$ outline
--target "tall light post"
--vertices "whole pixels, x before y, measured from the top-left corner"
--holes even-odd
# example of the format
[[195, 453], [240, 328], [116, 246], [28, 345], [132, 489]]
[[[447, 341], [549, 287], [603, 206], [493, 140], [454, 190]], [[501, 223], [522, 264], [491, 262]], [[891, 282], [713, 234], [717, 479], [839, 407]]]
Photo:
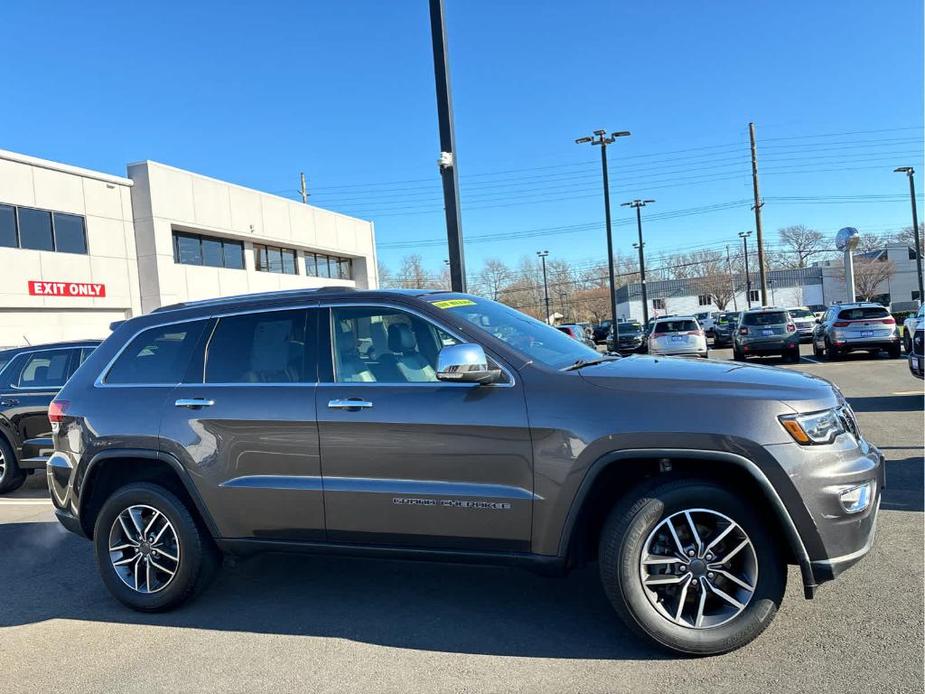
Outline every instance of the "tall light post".
[[644, 245], [642, 232], [641, 215], [641, 208], [647, 205], [655, 202], [655, 200], [649, 199], [643, 200], [638, 199], [628, 202], [622, 203], [621, 206], [628, 206], [636, 209], [638, 237], [638, 243], [633, 246], [638, 249], [640, 273], [640, 280], [642, 296], [644, 325], [647, 325], [649, 317], [648, 312], [648, 302], [646, 280], [644, 258]]
[[630, 135], [630, 131], [622, 131], [612, 132], [608, 137], [605, 130], [595, 130], [592, 136], [582, 137], [575, 140], [576, 144], [590, 144], [601, 147], [601, 158], [603, 181], [605, 216], [607, 242], [609, 285], [612, 324], [616, 332], [617, 316], [615, 292], [615, 277], [612, 234], [608, 167], [606, 151], [608, 145], [613, 143], [616, 138]]
[[752, 230], [745, 232], [741, 232], [737, 235], [743, 240], [743, 248], [745, 264], [746, 284], [746, 294], [747, 306], [750, 311], [751, 307], [751, 281], [749, 267], [749, 257], [747, 243], [747, 239], [752, 234]]
[[895, 168], [894, 172], [900, 173], [904, 173], [908, 176], [910, 192], [912, 213], [913, 230], [916, 259], [919, 299], [920, 305], [925, 304], [925, 290], [923, 290], [923, 270], [922, 257], [917, 215], [917, 209], [914, 182], [914, 171], [913, 167], [907, 166]]
[[546, 258], [549, 254], [548, 250], [541, 251], [537, 251], [537, 256], [540, 257], [542, 264], [545, 310], [545, 321], [547, 324], [551, 324], [550, 319], [550, 313], [548, 289], [546, 266]]

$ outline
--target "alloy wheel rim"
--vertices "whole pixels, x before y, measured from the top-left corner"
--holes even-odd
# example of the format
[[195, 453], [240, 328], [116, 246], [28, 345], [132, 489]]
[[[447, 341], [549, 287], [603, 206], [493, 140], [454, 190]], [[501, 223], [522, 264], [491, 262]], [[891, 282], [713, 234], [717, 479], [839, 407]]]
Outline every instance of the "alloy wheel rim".
[[181, 550], [177, 534], [172, 524], [162, 512], [148, 505], [133, 505], [122, 510], [115, 519], [110, 530], [108, 548], [112, 567], [124, 584], [134, 591], [145, 594], [157, 593], [167, 587], [175, 577], [180, 565]]
[[693, 629], [707, 629], [721, 626], [741, 614], [748, 606], [754, 594], [758, 578], [758, 560], [752, 541], [742, 527], [726, 515], [709, 509], [693, 508], [674, 513], [660, 521], [648, 536], [642, 550], [639, 563], [641, 585], [650, 603], [659, 614], [674, 624]]
[[0, 450], [0, 481], [2, 481], [5, 476], [7, 467], [6, 462], [5, 456], [2, 450]]

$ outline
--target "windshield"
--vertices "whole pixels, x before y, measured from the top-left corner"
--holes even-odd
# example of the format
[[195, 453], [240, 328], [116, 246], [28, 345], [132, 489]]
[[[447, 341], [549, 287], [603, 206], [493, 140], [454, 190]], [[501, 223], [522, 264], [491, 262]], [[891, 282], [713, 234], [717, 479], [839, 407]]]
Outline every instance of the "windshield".
[[793, 319], [808, 318], [813, 318], [814, 314], [810, 311], [805, 309], [790, 309], [788, 312]]
[[779, 312], [746, 313], [743, 320], [743, 325], [754, 326], [783, 324], [788, 322], [787, 316], [786, 312], [781, 311]]
[[600, 353], [557, 329], [505, 305], [476, 297], [431, 300], [431, 304], [473, 324], [482, 330], [501, 340], [530, 359], [553, 368], [562, 368], [571, 365], [580, 360], [593, 360], [601, 358]]
[[699, 330], [699, 328], [695, 320], [687, 319], [664, 321], [656, 323], [654, 330], [654, 334], [659, 334], [675, 332], [686, 332]]
[[621, 336], [626, 335], [639, 334], [642, 330], [642, 326], [640, 323], [632, 321], [628, 321], [626, 322], [621, 322], [617, 324], [617, 328]]

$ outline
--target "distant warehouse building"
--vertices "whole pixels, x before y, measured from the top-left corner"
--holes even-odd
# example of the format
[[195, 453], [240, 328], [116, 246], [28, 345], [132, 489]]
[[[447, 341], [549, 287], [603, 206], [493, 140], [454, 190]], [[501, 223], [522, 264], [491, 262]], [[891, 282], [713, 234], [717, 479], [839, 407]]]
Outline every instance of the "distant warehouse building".
[[128, 177], [121, 177], [0, 150], [0, 346], [107, 336], [110, 323], [180, 301], [253, 292], [330, 285], [376, 288], [377, 284], [375, 238], [372, 223], [150, 161], [128, 165]]

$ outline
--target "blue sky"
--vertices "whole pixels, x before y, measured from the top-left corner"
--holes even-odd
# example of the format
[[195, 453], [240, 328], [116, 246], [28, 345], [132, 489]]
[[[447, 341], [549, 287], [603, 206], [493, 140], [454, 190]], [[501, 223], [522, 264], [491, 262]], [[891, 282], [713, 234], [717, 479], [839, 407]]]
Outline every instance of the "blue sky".
[[[655, 198], [645, 232], [649, 252], [736, 241], [738, 231], [753, 228], [746, 123], [757, 122], [766, 231], [800, 222], [832, 233], [845, 224], [876, 233], [910, 224], [906, 181], [891, 170], [904, 163], [923, 171], [923, 21], [921, 0], [745, 3], [446, 0], [467, 261], [471, 272], [488, 256], [513, 260], [540, 249], [580, 263], [605, 258], [597, 148], [575, 146], [574, 139], [598, 128], [633, 131], [610, 148], [614, 204], [637, 197]], [[394, 268], [406, 253], [419, 252], [434, 271], [443, 264], [445, 231], [436, 161], [438, 144], [427, 0], [332, 2], [36, 3], [7, 0], [0, 8], [5, 60], [0, 63], [5, 105], [0, 110], [0, 148], [121, 174], [127, 162], [151, 159], [291, 197], [301, 169], [307, 173], [313, 203], [375, 219], [381, 259]], [[634, 252], [630, 210], [615, 207], [615, 246], [625, 254]]]

